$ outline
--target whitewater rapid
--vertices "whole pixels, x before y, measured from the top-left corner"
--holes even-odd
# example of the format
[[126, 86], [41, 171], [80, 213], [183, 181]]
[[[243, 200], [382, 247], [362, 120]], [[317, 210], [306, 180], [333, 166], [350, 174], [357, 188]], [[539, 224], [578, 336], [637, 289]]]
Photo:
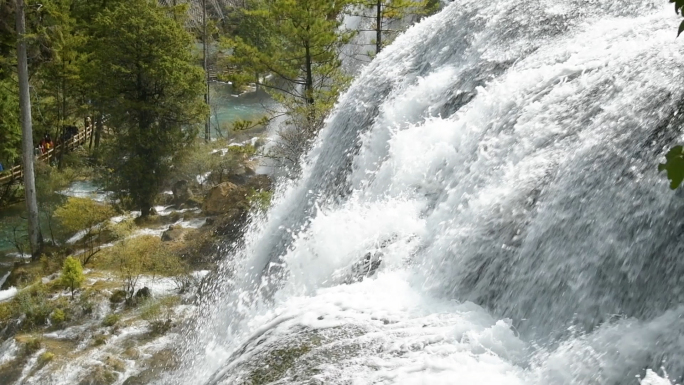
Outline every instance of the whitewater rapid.
[[[255, 372], [277, 384], [659, 384], [681, 383], [684, 372], [684, 237], [684, 195], [672, 192], [656, 166], [669, 146], [681, 140], [683, 51], [675, 36], [679, 20], [665, 1], [576, 0], [563, 2], [540, 0], [459, 0], [410, 29], [368, 65], [341, 99], [305, 163], [300, 180], [281, 186], [277, 200], [265, 218], [254, 218], [243, 245], [233, 248], [202, 305], [202, 313], [184, 342], [185, 366], [169, 380], [181, 384], [255, 384]], [[374, 275], [356, 283], [355, 267], [366, 255], [383, 260]], [[276, 355], [277, 365], [265, 359]]]

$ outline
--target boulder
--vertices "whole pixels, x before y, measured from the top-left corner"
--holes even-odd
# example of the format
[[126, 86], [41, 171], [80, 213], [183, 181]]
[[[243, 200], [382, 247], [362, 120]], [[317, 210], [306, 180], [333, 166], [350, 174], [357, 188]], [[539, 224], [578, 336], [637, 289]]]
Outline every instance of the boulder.
[[261, 174], [253, 176], [249, 179], [245, 185], [246, 188], [251, 188], [258, 191], [270, 191], [272, 188], [272, 180], [266, 175]]
[[224, 213], [234, 210], [243, 210], [248, 206], [247, 197], [246, 199], [247, 191], [245, 188], [236, 186], [236, 185], [227, 181], [216, 186], [210, 190], [204, 200], [202, 210], [207, 214], [212, 215]]
[[161, 238], [162, 242], [169, 242], [182, 241], [187, 230], [179, 226], [170, 226], [167, 230], [162, 233]]
[[247, 183], [255, 174], [254, 170], [247, 166], [241, 164], [234, 169], [232, 174], [227, 177], [228, 181], [235, 184], [240, 185]]
[[151, 296], [151, 292], [149, 288], [147, 287], [143, 287], [136, 292], [135, 296], [138, 298], [148, 298]]
[[111, 302], [116, 304], [124, 302], [126, 298], [126, 292], [122, 290], [117, 290], [111, 295], [109, 299], [110, 301]]
[[192, 198], [192, 193], [190, 189], [188, 181], [184, 180], [178, 180], [172, 187], [173, 199], [174, 203], [179, 205], [184, 203], [188, 201], [188, 200]]

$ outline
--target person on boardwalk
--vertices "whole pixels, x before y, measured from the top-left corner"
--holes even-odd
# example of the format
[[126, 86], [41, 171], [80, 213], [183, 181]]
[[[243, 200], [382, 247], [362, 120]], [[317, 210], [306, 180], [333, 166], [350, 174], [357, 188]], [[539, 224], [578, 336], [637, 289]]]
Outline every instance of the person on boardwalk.
[[40, 153], [43, 154], [46, 152], [46, 146], [47, 140], [46, 142], [47, 135], [46, 133], [39, 143], [39, 145]]
[[54, 143], [51, 138], [49, 134], [46, 134], [46, 152], [53, 148], [54, 148]]

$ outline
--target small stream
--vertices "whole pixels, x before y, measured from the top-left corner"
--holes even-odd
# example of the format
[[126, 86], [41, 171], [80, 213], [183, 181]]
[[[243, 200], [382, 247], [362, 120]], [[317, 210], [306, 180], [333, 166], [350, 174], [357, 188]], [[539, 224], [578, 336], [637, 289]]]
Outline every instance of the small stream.
[[228, 83], [213, 82], [210, 86], [212, 111], [211, 122], [214, 137], [221, 137], [226, 135], [226, 130], [230, 128], [234, 122], [241, 120], [248, 120], [255, 121], [262, 117], [267, 109], [274, 109], [274, 102], [266, 92], [262, 90], [237, 95], [232, 85]]

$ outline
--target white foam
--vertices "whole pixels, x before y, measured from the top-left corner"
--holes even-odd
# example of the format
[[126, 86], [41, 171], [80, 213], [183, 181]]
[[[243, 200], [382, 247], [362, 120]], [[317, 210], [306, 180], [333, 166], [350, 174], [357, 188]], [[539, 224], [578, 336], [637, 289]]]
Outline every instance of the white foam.
[[15, 297], [18, 292], [17, 288], [15, 287], [11, 287], [5, 290], [0, 290], [0, 302], [5, 301], [14, 297]]

